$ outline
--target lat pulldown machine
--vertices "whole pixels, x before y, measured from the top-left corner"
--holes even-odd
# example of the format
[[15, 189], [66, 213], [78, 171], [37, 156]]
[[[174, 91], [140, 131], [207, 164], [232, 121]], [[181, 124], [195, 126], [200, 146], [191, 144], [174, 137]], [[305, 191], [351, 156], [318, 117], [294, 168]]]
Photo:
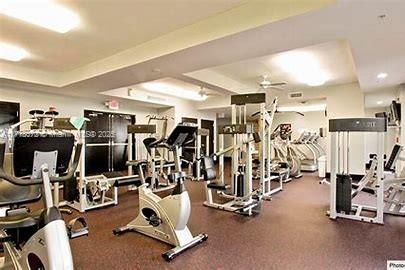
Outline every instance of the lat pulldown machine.
[[[270, 160], [271, 154], [270, 139], [271, 133], [270, 131], [277, 100], [274, 101], [270, 113], [265, 107], [266, 98], [264, 93], [256, 93], [252, 94], [236, 95], [231, 96], [232, 114], [232, 125], [218, 126], [219, 140], [219, 152], [215, 154], [219, 159], [219, 165], [220, 177], [216, 180], [216, 170], [212, 157], [207, 157], [203, 158], [203, 172], [206, 183], [206, 200], [203, 205], [215, 208], [247, 215], [251, 215], [259, 210], [262, 199], [269, 199], [272, 192], [270, 185], [272, 178], [270, 170]], [[261, 148], [260, 157], [261, 166], [260, 177], [260, 187], [257, 191], [253, 189], [253, 173], [252, 158], [254, 147], [254, 143], [260, 143]], [[260, 133], [255, 133], [252, 125], [247, 123], [247, 104], [260, 104]], [[224, 154], [228, 152], [232, 152], [231, 165], [231, 185], [225, 184], [224, 173]], [[219, 196], [231, 200], [225, 203], [218, 203], [214, 202], [214, 189]], [[226, 134], [231, 135], [233, 144], [224, 150], [224, 137]]]
[[[345, 119], [333, 119], [329, 120], [329, 130], [331, 133], [331, 170], [330, 193], [330, 209], [328, 213], [331, 219], [343, 218], [372, 223], [383, 224], [384, 208], [384, 166], [383, 162], [384, 150], [384, 134], [387, 130], [387, 125], [385, 119], [381, 118], [349, 118]], [[376, 202], [374, 206], [351, 203], [353, 198], [365, 187], [362, 185], [356, 189], [352, 190], [352, 181], [349, 169], [349, 158], [350, 136], [351, 132], [365, 132], [376, 133], [377, 137], [377, 153], [375, 161], [377, 170], [376, 175]], [[365, 216], [362, 211], [375, 212], [375, 217]]]
[[[206, 206], [249, 216], [260, 211], [261, 201], [260, 190], [253, 190], [252, 159], [253, 142], [260, 142], [260, 138], [258, 134], [252, 132], [253, 129], [251, 125], [241, 124], [235, 125], [224, 125], [218, 127], [220, 134], [245, 135], [253, 134], [253, 138], [247, 137], [237, 144], [221, 150], [213, 155], [222, 158], [224, 154], [232, 151], [232, 162], [236, 169], [232, 174], [231, 185], [225, 184], [223, 177], [217, 180], [216, 169], [214, 162], [213, 157], [204, 157], [202, 160], [202, 172], [206, 182], [205, 186], [206, 200], [203, 204]], [[214, 202], [214, 190], [220, 196], [228, 200], [226, 203]], [[236, 162], [233, 158], [237, 158]]]

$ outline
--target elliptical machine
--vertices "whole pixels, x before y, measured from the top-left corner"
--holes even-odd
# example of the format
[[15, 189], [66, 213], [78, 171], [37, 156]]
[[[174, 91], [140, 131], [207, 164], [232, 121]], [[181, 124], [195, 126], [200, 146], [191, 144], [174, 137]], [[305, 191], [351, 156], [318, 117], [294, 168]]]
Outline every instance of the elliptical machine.
[[147, 183], [143, 184], [139, 180], [139, 213], [137, 217], [125, 226], [113, 230], [114, 235], [118, 235], [130, 231], [135, 231], [165, 242], [175, 247], [161, 255], [166, 261], [170, 261], [175, 257], [186, 250], [208, 239], [207, 234], [200, 234], [195, 237], [193, 237], [187, 226], [191, 210], [190, 199], [184, 185], [185, 173], [181, 171], [180, 148], [188, 142], [193, 139], [197, 131], [197, 127], [193, 126], [177, 125], [168, 138], [165, 143], [166, 147], [174, 152], [175, 164], [175, 172], [170, 175], [171, 179], [176, 185], [171, 195], [162, 198], [152, 192]]
[[[7, 207], [6, 215], [0, 218], [0, 242], [3, 246], [5, 257], [0, 259], [0, 268], [25, 269], [66, 270], [74, 269], [68, 235], [71, 239], [88, 234], [87, 225], [83, 218], [74, 219], [69, 224], [68, 229], [52, 197], [51, 184], [72, 180], [80, 158], [82, 144], [78, 144], [74, 147], [74, 138], [72, 134], [54, 130], [39, 129], [20, 132], [14, 137], [13, 152], [14, 174], [6, 173], [3, 167], [6, 144], [0, 142], [0, 207]], [[32, 212], [20, 205], [22, 205], [40, 200], [42, 196], [44, 203], [44, 209]], [[81, 223], [81, 228], [74, 230], [75, 223]], [[74, 159], [70, 160], [74, 149]]]

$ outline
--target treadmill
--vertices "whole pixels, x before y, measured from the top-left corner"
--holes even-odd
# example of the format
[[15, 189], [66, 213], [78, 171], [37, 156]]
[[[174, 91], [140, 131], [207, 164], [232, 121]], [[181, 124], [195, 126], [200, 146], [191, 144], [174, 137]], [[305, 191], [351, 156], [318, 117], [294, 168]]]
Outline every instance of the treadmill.
[[317, 159], [317, 155], [316, 150], [312, 147], [311, 146], [309, 140], [310, 140], [312, 136], [311, 134], [307, 132], [303, 132], [298, 139], [294, 141], [294, 144], [299, 145], [304, 145], [309, 151], [312, 155], [312, 158], [310, 157], [303, 151], [297, 147], [297, 151], [303, 156], [303, 159], [301, 159], [301, 171], [306, 172], [315, 172], [318, 170]]

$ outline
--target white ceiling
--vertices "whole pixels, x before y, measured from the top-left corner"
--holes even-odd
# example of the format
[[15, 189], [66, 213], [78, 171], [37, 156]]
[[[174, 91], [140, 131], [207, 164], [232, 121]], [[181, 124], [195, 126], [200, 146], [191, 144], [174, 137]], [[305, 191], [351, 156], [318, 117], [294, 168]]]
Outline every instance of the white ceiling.
[[[57, 79], [61, 87], [40, 86], [25, 82], [19, 82], [12, 76], [4, 76], [0, 81], [2, 85], [53, 92], [82, 96], [91, 96], [100, 92], [167, 77], [181, 77], [199, 70], [209, 70], [213, 67], [268, 56], [295, 49], [322, 46], [326, 44], [340, 44], [333, 49], [329, 48], [331, 52], [345, 51], [344, 58], [348, 55], [341, 40], [346, 40], [354, 61], [354, 71], [361, 88], [365, 91], [388, 88], [405, 82], [405, 17], [402, 13], [405, 9], [405, 1], [395, 0], [386, 1], [380, 0], [359, 1], [355, 0], [342, 0], [335, 4], [296, 16], [285, 18], [278, 18], [256, 27], [247, 29], [232, 22], [232, 31], [228, 29], [230, 34], [215, 35], [222, 24], [203, 31], [211, 36], [203, 42], [186, 43], [189, 46], [178, 46], [176, 50], [172, 49], [181, 41], [197, 36], [190, 31], [181, 32], [182, 36], [165, 43], [154, 44], [154, 48], [172, 46], [171, 51], [154, 55], [129, 65], [127, 61], [136, 57], [138, 51], [134, 50], [129, 54], [120, 54], [121, 58], [113, 57], [110, 62], [104, 62], [103, 68], [95, 64], [89, 65], [87, 70], [69, 74], [69, 80]], [[205, 83], [229, 93], [235, 92], [240, 82], [230, 79], [228, 83], [218, 85], [211, 78], [223, 74], [215, 73], [201, 82], [197, 79], [192, 79], [195, 84]], [[351, 71], [343, 70], [347, 63], [333, 53], [339, 67], [330, 67], [336, 70], [336, 81], [353, 80]], [[266, 13], [258, 15], [270, 17], [278, 13], [279, 6], [272, 3], [272, 11], [267, 9]], [[378, 82], [375, 76], [381, 72], [388, 72], [388, 76], [384, 81]], [[255, 20], [257, 13], [249, 17], [233, 17], [239, 20]], [[294, 1], [276, 2], [282, 4], [292, 6]], [[384, 21], [377, 17], [382, 14], [387, 14]], [[160, 73], [152, 72], [155, 68], [160, 68]], [[120, 35], [126, 35], [125, 28]], [[24, 81], [35, 81], [28, 78]], [[92, 44], [94, 48], [100, 44]], [[107, 70], [104, 67], [114, 67]], [[272, 71], [276, 77], [277, 72]], [[47, 76], [35, 76], [44, 78]]]
[[322, 44], [271, 55], [247, 60], [198, 71], [193, 74], [197, 74], [194, 78], [198, 79], [201, 74], [208, 71], [212, 78], [212, 73], [217, 73], [239, 83], [239, 89], [232, 88], [234, 91], [241, 92], [259, 90], [258, 82], [262, 80], [261, 76], [268, 75], [268, 79], [272, 82], [286, 82], [289, 84], [282, 87], [287, 90], [300, 89], [310, 87], [297, 79], [297, 77], [290, 73], [284, 70], [278, 65], [277, 60], [281, 56], [296, 54], [303, 54], [310, 55], [328, 75], [329, 77], [325, 85], [341, 84], [355, 82], [357, 78], [349, 46], [346, 41], [335, 41]]
[[[81, 19], [80, 26], [65, 34], [61, 34], [41, 28], [7, 16], [0, 14], [0, 33], [1, 41], [19, 46], [26, 49], [30, 55], [26, 60], [10, 64], [14, 66], [33, 68], [38, 70], [51, 71], [68, 71], [103, 58], [107, 57], [167, 33], [194, 23], [200, 20], [222, 12], [241, 4], [242, 0], [192, 0], [150, 1], [108, 0], [83, 0], [79, 1], [65, 0], [57, 0], [62, 4], [79, 15]], [[21, 1], [22, 6], [28, 4]]]
[[[209, 98], [214, 97], [218, 97], [223, 96], [214, 90], [174, 78], [164, 78], [157, 80], [148, 82], [148, 85], [152, 83], [156, 85], [164, 85], [166, 91], [172, 91], [166, 95], [162, 95], [161, 93], [149, 90], [145, 83], [137, 84], [110, 90], [102, 92], [101, 94], [113, 97], [130, 99], [139, 101], [144, 102], [144, 105], [157, 108], [162, 107], [174, 106], [183, 99], [178, 96], [172, 94], [178, 89], [196, 94], [200, 94], [201, 90]], [[185, 97], [184, 100], [191, 101]]]
[[[8, 80], [26, 82], [60, 88], [77, 83], [82, 87], [82, 83], [94, 85], [94, 78], [103, 85], [105, 80], [110, 83], [100, 90], [112, 89], [123, 86], [127, 82], [134, 84], [145, 81], [171, 76], [178, 76], [185, 72], [189, 72], [190, 67], [186, 67], [184, 61], [198, 66], [200, 62], [199, 55], [194, 53], [190, 56], [169, 62], [173, 56], [177, 58], [181, 54], [214, 40], [216, 40], [277, 21], [322, 8], [337, 0], [326, 0], [290, 2], [275, 0], [258, 1], [254, 0], [243, 0], [241, 4], [232, 1], [232, 8], [198, 20], [191, 24], [166, 33], [127, 49], [118, 52], [110, 56], [99, 59], [69, 71], [60, 72], [43, 70], [9, 62], [0, 61], [0, 77]], [[115, 4], [105, 13], [100, 13], [91, 18], [84, 17], [83, 29], [79, 28], [75, 31], [68, 32], [62, 46], [55, 40], [50, 40], [44, 44], [45, 51], [50, 47], [58, 46], [57, 54], [63, 54], [75, 57], [83, 51], [84, 57], [101, 47], [111, 39], [105, 34], [109, 24], [118, 26], [112, 34], [129, 41], [133, 38], [129, 34], [134, 32], [138, 33], [149, 29], [148, 25], [155, 25], [159, 28], [167, 29], [167, 25], [171, 25], [171, 21], [163, 15], [163, 21], [159, 16], [159, 12], [151, 14], [140, 23], [135, 25], [134, 12], [124, 12], [130, 9], [125, 3], [137, 4], [141, 10], [150, 5], [150, 2], [142, 1], [108, 1]], [[198, 0], [187, 1], [178, 0], [170, 1], [170, 5], [180, 3], [190, 8], [190, 10], [174, 9], [170, 6], [161, 11], [166, 14], [173, 14], [176, 19], [190, 16], [190, 14], [200, 14], [200, 3], [213, 5], [230, 2], [221, 0]], [[87, 37], [102, 35], [101, 40], [92, 40], [91, 46], [84, 46], [83, 39], [79, 47], [72, 47], [68, 42], [80, 43], [69, 39], [79, 39], [83, 36], [74, 35], [78, 31]], [[15, 34], [25, 36], [30, 33], [32, 28], [29, 24], [26, 29], [8, 29], [7, 32], [15, 32]], [[32, 39], [46, 40], [48, 32], [38, 32]], [[117, 15], [115, 13], [119, 14], [118, 24], [105, 19]], [[86, 91], [73, 87], [81, 94], [93, 95], [86, 86]], [[150, 72], [157, 67], [164, 71], [158, 75]], [[38, 62], [52, 60], [55, 55], [51, 57], [38, 59]], [[71, 0], [67, 2], [75, 6], [83, 2]], [[105, 1], [87, 1], [96, 4], [105, 5]], [[76, 61], [81, 61], [82, 57], [77, 57]], [[149, 66], [146, 62], [153, 63], [154, 66]], [[113, 43], [115, 49], [119, 44]], [[64, 66], [63, 62], [55, 63]], [[158, 5], [158, 9], [166, 5]], [[16, 83], [20, 86], [25, 83]], [[144, 69], [146, 63], [148, 70]], [[40, 46], [38, 50], [44, 50]]]
[[[248, 77], [268, 69], [273, 72], [277, 79], [278, 70], [270, 70], [271, 66], [255, 60], [266, 55], [273, 55], [293, 49], [302, 48], [332, 41], [346, 40], [351, 53], [347, 53], [346, 57], [351, 54], [354, 62], [354, 71], [361, 88], [366, 92], [398, 85], [405, 82], [405, 17], [403, 13], [405, 9], [405, 1], [394, 0], [390, 1], [371, 0], [367, 1], [344, 0], [323, 9], [274, 23], [245, 33], [241, 33], [232, 40], [231, 51], [225, 54], [232, 54], [233, 61], [228, 61], [226, 66], [217, 69], [221, 72], [216, 72], [215, 65], [188, 73], [185, 75], [223, 87], [228, 86], [238, 92], [238, 88], [245, 87], [244, 81], [239, 78]], [[334, 77], [342, 77], [335, 82], [349, 80], [351, 76], [343, 70], [345, 66], [335, 54], [330, 58], [337, 60]], [[388, 72], [388, 77], [382, 81], [377, 80], [377, 75], [381, 72]], [[380, 19], [379, 15], [386, 15], [385, 19]], [[231, 75], [220, 78], [222, 74]], [[242, 61], [238, 64], [229, 64]]]
[[[150, 83], [156, 83], [160, 84], [167, 85], [169, 89], [172, 88], [174, 92], [177, 89], [185, 90], [186, 91], [199, 94], [201, 90], [205, 95], [211, 96], [210, 95], [220, 96], [218, 95], [221, 95], [217, 93], [214, 90], [184, 81], [179, 79], [173, 78], [164, 78], [158, 80], [147, 82]], [[146, 88], [145, 83], [140, 83], [142, 84], [138, 84], [134, 85], [128, 87], [131, 89], [136, 90], [140, 90], [149, 91], [147, 87]]]

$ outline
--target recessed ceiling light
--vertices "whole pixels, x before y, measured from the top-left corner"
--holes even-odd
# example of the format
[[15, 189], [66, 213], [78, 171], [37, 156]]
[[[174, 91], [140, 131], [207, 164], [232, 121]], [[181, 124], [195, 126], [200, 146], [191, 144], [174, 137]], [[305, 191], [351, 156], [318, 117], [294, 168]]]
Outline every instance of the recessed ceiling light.
[[10, 61], [15, 61], [13, 62], [19, 61], [28, 55], [27, 51], [19, 47], [14, 46], [9, 44], [4, 43], [0, 43], [0, 58], [3, 59]]
[[8, 16], [13, 17], [32, 24], [36, 25], [61, 33], [65, 33], [78, 26], [80, 22], [79, 16], [70, 10], [50, 0], [23, 1], [13, 0], [2, 0], [0, 6], [0, 12]]
[[180, 98], [193, 100], [197, 101], [201, 101], [205, 100], [209, 96], [205, 95], [200, 95], [200, 93], [195, 91], [185, 89], [172, 84], [160, 82], [147, 82], [140, 85], [144, 88], [144, 89], [155, 92], [168, 95], [173, 96]]
[[314, 55], [307, 52], [287, 52], [279, 55], [275, 60], [277, 65], [286, 72], [292, 75], [299, 81], [310, 86], [318, 86], [322, 85], [329, 79], [329, 75], [320, 67], [320, 63]]
[[383, 101], [380, 100], [380, 101], [375, 102], [379, 105], [383, 104]]
[[388, 75], [387, 73], [379, 73], [377, 76], [377, 78], [381, 80], [386, 78]]

